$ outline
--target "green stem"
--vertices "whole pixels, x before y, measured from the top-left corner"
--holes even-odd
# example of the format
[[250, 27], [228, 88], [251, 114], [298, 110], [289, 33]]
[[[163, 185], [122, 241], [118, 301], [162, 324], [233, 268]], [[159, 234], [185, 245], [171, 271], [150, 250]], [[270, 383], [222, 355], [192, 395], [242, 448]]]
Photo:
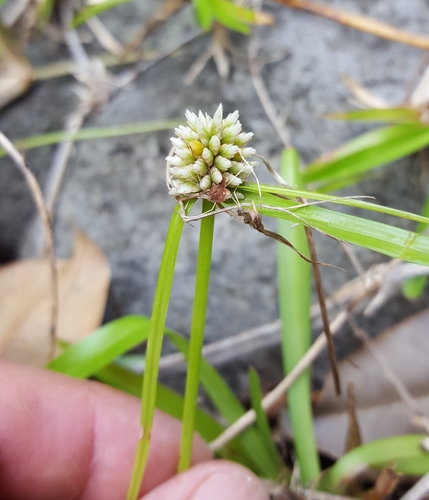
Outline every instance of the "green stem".
[[[191, 463], [193, 437], [194, 433], [200, 375], [202, 350], [203, 344], [209, 286], [214, 226], [214, 216], [202, 218], [201, 222], [199, 246], [192, 322], [189, 349], [188, 369], [187, 374], [184, 405], [182, 435], [178, 468], [179, 473], [189, 468]], [[212, 203], [203, 199], [203, 213], [208, 212], [212, 209]]]
[[[146, 363], [142, 394], [141, 427], [141, 436], [138, 442], [132, 475], [126, 500], [137, 500], [148, 457], [156, 402], [156, 394], [160, 359], [167, 312], [173, 280], [176, 260], [182, 231], [184, 223], [180, 215], [180, 207], [177, 206], [172, 216], [164, 247], [164, 251], [160, 268], [153, 306], [153, 310], [149, 330], [146, 354]], [[187, 206], [188, 211], [196, 200], [192, 200]]]
[[[311, 343], [311, 325], [310, 316], [311, 294], [311, 265], [306, 262], [295, 252], [282, 244], [278, 244], [278, 268], [279, 310], [282, 323], [282, 350], [285, 373], [289, 373], [309, 348]], [[320, 472], [320, 468], [312, 421], [310, 371], [306, 370], [297, 380], [288, 391], [289, 411], [296, 452], [300, 468], [302, 482], [307, 483], [315, 478]], [[278, 223], [278, 232], [287, 239], [304, 255], [309, 256], [308, 247], [303, 227], [281, 219]], [[283, 151], [281, 171], [281, 175], [290, 184], [295, 187], [302, 188], [302, 182], [299, 171], [299, 160], [295, 150], [290, 149]]]

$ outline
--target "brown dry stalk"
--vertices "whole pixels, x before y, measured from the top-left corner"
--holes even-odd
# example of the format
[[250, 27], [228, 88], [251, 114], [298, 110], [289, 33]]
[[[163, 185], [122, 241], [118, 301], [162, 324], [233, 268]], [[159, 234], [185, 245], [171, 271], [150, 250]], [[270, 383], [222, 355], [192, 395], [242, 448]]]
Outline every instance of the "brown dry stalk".
[[279, 3], [286, 6], [308, 11], [344, 25], [385, 39], [409, 45], [426, 50], [429, 50], [429, 38], [420, 35], [416, 35], [403, 31], [384, 23], [375, 20], [368, 17], [357, 14], [352, 14], [339, 11], [328, 6], [305, 0], [275, 0]]
[[308, 226], [304, 226], [307, 241], [310, 253], [313, 275], [320, 308], [321, 316], [324, 330], [326, 337], [329, 358], [334, 381], [335, 389], [337, 395], [341, 395], [341, 386], [337, 360], [330, 327], [324, 292], [323, 291], [322, 280], [319, 267], [317, 264], [317, 255], [311, 230]]
[[[326, 346], [326, 334], [322, 332], [300, 360], [287, 376], [270, 392], [263, 398], [261, 405], [265, 412], [275, 405], [277, 402], [302, 373], [302, 372], [308, 368]], [[252, 424], [256, 418], [255, 410], [250, 409], [209, 444], [210, 449], [214, 451], [218, 450]], [[338, 314], [336, 318], [331, 322], [330, 327], [332, 334], [336, 334], [346, 321], [349, 315], [349, 310], [344, 310]], [[351, 310], [353, 306], [348, 309]]]

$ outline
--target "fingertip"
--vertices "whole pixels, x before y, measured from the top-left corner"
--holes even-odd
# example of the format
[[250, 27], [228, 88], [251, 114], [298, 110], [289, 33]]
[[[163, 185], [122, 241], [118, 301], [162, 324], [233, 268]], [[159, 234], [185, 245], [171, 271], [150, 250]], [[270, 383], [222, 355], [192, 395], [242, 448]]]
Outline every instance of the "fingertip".
[[217, 500], [220, 498], [223, 500], [269, 500], [269, 497], [262, 484], [254, 474], [245, 468], [239, 465], [225, 461], [210, 461], [195, 466], [188, 471], [174, 477], [139, 500], [163, 500], [166, 498], [173, 498], [176, 500]]

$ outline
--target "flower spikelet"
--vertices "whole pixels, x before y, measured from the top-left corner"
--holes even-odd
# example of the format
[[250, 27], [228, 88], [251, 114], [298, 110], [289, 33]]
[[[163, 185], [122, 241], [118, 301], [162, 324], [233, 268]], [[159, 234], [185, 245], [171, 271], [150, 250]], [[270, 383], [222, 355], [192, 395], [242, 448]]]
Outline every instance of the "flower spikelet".
[[[180, 197], [205, 195], [213, 201], [222, 201], [231, 197], [230, 189], [236, 188], [248, 177], [252, 174], [257, 162], [250, 162], [246, 159], [255, 154], [255, 150], [245, 146], [253, 136], [252, 132], [246, 133], [242, 132], [242, 126], [239, 120], [238, 110], [223, 118], [223, 108], [221, 103], [212, 118], [200, 111], [197, 115], [187, 110], [185, 114], [189, 126], [180, 126], [175, 129], [176, 137], [170, 138], [174, 147], [172, 156], [167, 156], [168, 168], [168, 180], [169, 194]], [[219, 200], [219, 191], [224, 192]]]

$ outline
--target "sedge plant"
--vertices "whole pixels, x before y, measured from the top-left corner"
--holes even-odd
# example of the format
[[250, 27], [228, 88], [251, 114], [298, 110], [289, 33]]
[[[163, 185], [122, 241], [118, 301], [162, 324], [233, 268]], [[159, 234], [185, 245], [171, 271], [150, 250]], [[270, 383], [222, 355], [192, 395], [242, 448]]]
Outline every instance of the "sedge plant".
[[[107, 324], [76, 345], [66, 346], [63, 353], [49, 364], [49, 368], [78, 377], [94, 377], [129, 393], [142, 396], [141, 431], [127, 500], [137, 498], [148, 455], [155, 406], [183, 420], [179, 470], [185, 470], [190, 464], [193, 433], [197, 430], [208, 442], [215, 439], [225, 428], [204, 411], [197, 409], [196, 400], [200, 383], [228, 425], [244, 415], [245, 409], [216, 371], [201, 356], [208, 296], [214, 221], [217, 212], [224, 212], [260, 231], [263, 216], [276, 218], [279, 222], [278, 230], [301, 254], [309, 256], [302, 226], [320, 230], [330, 236], [410, 262], [429, 265], [429, 239], [423, 230], [429, 223], [426, 213], [417, 215], [362, 200], [325, 194], [332, 186], [351, 182], [354, 176], [379, 165], [365, 150], [376, 151], [379, 159], [396, 158], [429, 139], [426, 129], [422, 125], [396, 126], [366, 134], [340, 149], [326, 161], [315, 162], [304, 174], [299, 173], [297, 152], [286, 150], [282, 157], [282, 174], [292, 188], [248, 182], [257, 164], [249, 159], [256, 152], [247, 145], [253, 134], [242, 132], [237, 111], [224, 117], [221, 105], [213, 116], [187, 112], [188, 125], [178, 127], [173, 142], [174, 150], [168, 158], [168, 190], [179, 202], [173, 213], [166, 239], [153, 306], [152, 317], [128, 316]], [[290, 371], [310, 344], [309, 304], [310, 300], [310, 265], [291, 249], [282, 244], [279, 248], [279, 312], [283, 322], [282, 349], [286, 373]], [[166, 318], [178, 249], [185, 220], [201, 220], [200, 239], [196, 271], [196, 286], [190, 342], [166, 327]], [[283, 480], [284, 468], [270, 438], [268, 425], [263, 415], [258, 375], [250, 372], [251, 397], [256, 422], [220, 450], [219, 455], [242, 463], [262, 477]], [[312, 427], [309, 374], [307, 370], [289, 390], [288, 399], [296, 450], [303, 482], [308, 483], [318, 475], [319, 465]], [[392, 442], [383, 440], [367, 448], [357, 449], [343, 457], [319, 487], [334, 492], [344, 476], [361, 464], [384, 466], [388, 461]], [[158, 383], [159, 358], [165, 333], [188, 360], [185, 399]], [[429, 466], [421, 455], [417, 441], [403, 438], [409, 447], [396, 448], [394, 458], [400, 471], [424, 473]], [[348, 206], [368, 214], [375, 212], [416, 222], [419, 233], [334, 210], [336, 205]], [[117, 358], [146, 339], [147, 345], [143, 380], [123, 364], [118, 364]], [[191, 217], [189, 212], [200, 197], [204, 205], [199, 215]], [[388, 146], [399, 137], [403, 139], [403, 148], [397, 146], [393, 153]], [[305, 190], [307, 182], [317, 183], [321, 192]], [[412, 140], [410, 126], [421, 140]], [[374, 458], [367, 458], [375, 450]]]
[[[184, 423], [180, 453], [179, 472], [190, 466], [198, 387], [201, 376], [201, 353], [207, 303], [214, 218], [216, 211], [226, 211], [244, 222], [257, 219], [264, 214], [280, 219], [289, 225], [279, 227], [290, 237], [290, 223], [316, 228], [341, 239], [381, 251], [389, 255], [420, 263], [429, 263], [429, 239], [425, 236], [350, 215], [334, 212], [318, 206], [302, 203], [302, 199], [343, 204], [409, 218], [427, 225], [428, 219], [363, 201], [319, 194], [302, 190], [303, 181], [298, 178], [297, 159], [292, 152], [285, 152], [284, 164], [293, 167], [284, 174], [300, 189], [245, 183], [258, 163], [248, 160], [256, 151], [246, 146], [253, 134], [242, 132], [237, 111], [223, 118], [223, 109], [220, 105], [213, 117], [202, 114], [186, 113], [188, 125], [176, 128], [176, 137], [172, 139], [173, 153], [168, 158], [168, 189], [179, 201], [172, 219], [163, 257], [149, 332], [142, 397], [142, 436], [138, 444], [134, 469], [128, 499], [136, 499], [144, 471], [150, 445], [150, 434], [156, 400], [158, 365], [165, 325], [165, 319], [174, 272], [174, 267], [183, 224], [192, 203], [199, 198], [203, 199], [202, 214], [192, 220], [202, 219], [197, 267], [196, 291], [189, 349], [187, 353], [188, 367], [183, 417]], [[292, 313], [294, 330], [284, 334], [284, 355], [286, 372], [292, 369], [309, 345], [310, 331], [308, 310], [310, 293], [308, 267], [301, 266], [301, 257], [294, 253], [285, 257], [280, 253], [280, 282], [286, 282], [280, 294], [284, 294], [288, 282], [301, 291], [302, 302], [298, 312], [288, 306], [289, 297], [281, 296], [280, 312], [286, 323]], [[317, 476], [319, 467], [312, 426], [309, 392], [309, 374], [305, 372], [289, 395], [297, 451], [304, 481], [308, 482]], [[303, 254], [307, 252], [301, 226], [294, 230], [294, 242]], [[258, 229], [258, 224], [250, 222], [251, 227]], [[297, 268], [300, 275], [292, 276]], [[269, 454], [275, 462], [271, 449]], [[303, 285], [300, 289], [300, 277]]]

